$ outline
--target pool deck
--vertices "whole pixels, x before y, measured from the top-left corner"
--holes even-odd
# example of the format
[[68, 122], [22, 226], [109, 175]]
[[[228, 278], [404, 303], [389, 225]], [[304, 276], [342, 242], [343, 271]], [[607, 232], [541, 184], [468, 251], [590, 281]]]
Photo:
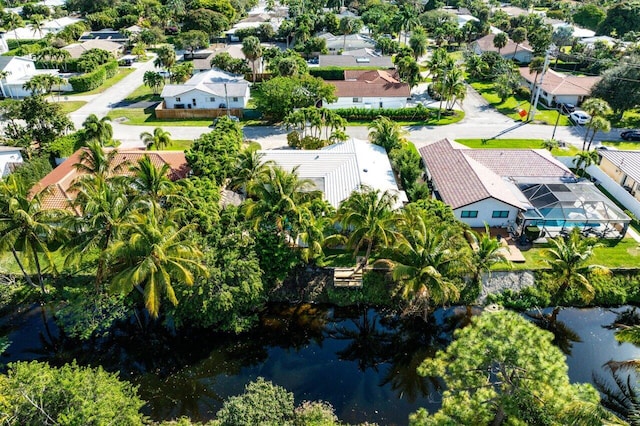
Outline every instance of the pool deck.
[[[507, 259], [511, 262], [516, 263], [522, 263], [526, 262], [526, 260], [520, 249], [516, 246], [516, 242], [512, 239], [507, 229], [505, 228], [497, 228], [489, 228], [489, 230], [491, 237], [495, 238], [499, 237], [502, 245], [505, 249], [505, 255]], [[486, 232], [484, 228], [472, 228], [472, 230], [479, 234], [483, 234]], [[477, 248], [472, 246], [474, 250]]]

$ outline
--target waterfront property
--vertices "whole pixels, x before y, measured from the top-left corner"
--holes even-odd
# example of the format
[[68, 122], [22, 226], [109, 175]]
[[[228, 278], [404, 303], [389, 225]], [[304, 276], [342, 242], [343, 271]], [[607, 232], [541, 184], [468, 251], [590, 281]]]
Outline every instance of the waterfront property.
[[407, 199], [406, 194], [399, 190], [387, 154], [383, 148], [363, 140], [352, 139], [346, 142], [331, 145], [318, 150], [266, 150], [260, 151], [263, 161], [271, 161], [289, 172], [296, 167], [299, 177], [303, 179], [310, 179], [314, 184], [316, 189], [322, 192], [325, 199], [333, 206], [337, 208], [341, 202], [350, 196], [353, 191], [357, 190], [364, 185], [383, 192], [387, 190], [393, 194], [397, 195], [396, 208], [400, 208]]
[[554, 236], [578, 226], [586, 234], [604, 237], [620, 237], [625, 235], [630, 222], [629, 217], [587, 180], [578, 178], [564, 165], [544, 149], [490, 149], [474, 150], [445, 139], [425, 146], [419, 150], [426, 168], [427, 178], [432, 187], [434, 196], [451, 206], [457, 218], [473, 227], [482, 227], [485, 223], [492, 227], [506, 228], [515, 235], [523, 234], [526, 228], [537, 227], [548, 236]]
[[[76, 196], [72, 186], [83, 173], [74, 166], [81, 161], [82, 152], [87, 148], [81, 148], [69, 157], [60, 165], [53, 170], [32, 187], [31, 193], [35, 194], [46, 189], [41, 200], [42, 208], [55, 209], [69, 209]], [[189, 171], [188, 165], [183, 151], [145, 151], [138, 149], [119, 149], [113, 159], [112, 170], [118, 170], [117, 174], [124, 175], [131, 174], [128, 166], [133, 166], [145, 156], [150, 157], [152, 163], [158, 168], [166, 164], [170, 167], [169, 176], [173, 181], [186, 177]]]
[[327, 108], [332, 109], [356, 107], [361, 108], [406, 108], [407, 100], [411, 95], [409, 84], [400, 82], [396, 70], [344, 70], [344, 80], [332, 81], [326, 81], [335, 87], [335, 94], [338, 98], [336, 102], [324, 105]]

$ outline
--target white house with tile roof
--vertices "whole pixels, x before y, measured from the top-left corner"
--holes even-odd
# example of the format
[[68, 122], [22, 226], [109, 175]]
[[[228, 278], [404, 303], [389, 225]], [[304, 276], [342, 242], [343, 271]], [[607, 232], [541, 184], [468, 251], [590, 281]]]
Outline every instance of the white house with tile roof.
[[325, 81], [334, 86], [337, 99], [335, 102], [323, 105], [328, 109], [349, 108], [355, 107], [360, 108], [406, 108], [407, 100], [411, 95], [410, 85], [399, 81], [396, 70], [344, 70], [344, 80]]
[[184, 84], [168, 84], [164, 86], [160, 96], [164, 99], [164, 108], [169, 109], [212, 109], [223, 108], [240, 109], [245, 108], [250, 96], [249, 84], [243, 77], [230, 74], [215, 68], [210, 70], [196, 74]]
[[405, 193], [398, 188], [389, 159], [384, 149], [365, 140], [352, 139], [346, 142], [331, 145], [318, 150], [265, 150], [259, 151], [263, 161], [272, 161], [280, 167], [290, 172], [297, 167], [299, 178], [312, 180], [316, 189], [322, 192], [325, 200], [329, 202], [333, 207], [338, 208], [341, 202], [350, 196], [352, 192], [364, 186], [370, 187], [383, 192], [387, 190], [398, 197], [394, 208], [398, 208], [408, 201]]
[[538, 226], [549, 234], [561, 232], [573, 227], [587, 228], [602, 237], [624, 235], [630, 221], [629, 217], [603, 195], [591, 182], [577, 178], [570, 170], [547, 151], [542, 149], [473, 149], [444, 139], [419, 148], [434, 196], [451, 206], [456, 217], [472, 227], [482, 227], [486, 224], [492, 227], [508, 228], [519, 234], [526, 226]]
[[[587, 97], [591, 94], [592, 88], [603, 78], [600, 76], [576, 76], [560, 73], [548, 68], [544, 78], [540, 89], [540, 99], [548, 106], [554, 106], [558, 104], [569, 104], [578, 105]], [[536, 77], [536, 73], [531, 71], [528, 67], [520, 67], [519, 71], [526, 84], [529, 89], [533, 90], [533, 84]], [[538, 74], [538, 86], [541, 78]]]

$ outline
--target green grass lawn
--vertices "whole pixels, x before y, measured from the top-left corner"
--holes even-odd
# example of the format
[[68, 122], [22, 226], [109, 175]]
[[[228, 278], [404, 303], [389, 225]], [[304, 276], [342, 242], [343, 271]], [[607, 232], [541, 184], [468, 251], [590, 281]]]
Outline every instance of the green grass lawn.
[[[511, 96], [502, 102], [496, 93], [493, 87], [493, 83], [487, 82], [474, 82], [470, 85], [476, 90], [499, 112], [517, 121], [521, 121], [524, 119], [517, 114], [520, 109], [529, 110], [531, 106], [528, 99], [521, 99]], [[548, 109], [539, 101], [537, 111], [535, 115], [535, 121], [551, 125], [554, 125], [558, 117], [558, 111]], [[564, 115], [560, 114], [558, 126], [566, 126], [570, 124], [568, 117]]]
[[606, 141], [602, 142], [603, 145], [610, 146], [620, 150], [640, 150], [640, 142], [636, 141]]
[[155, 95], [152, 90], [152, 89], [145, 85], [141, 85], [133, 92], [123, 100], [130, 102], [154, 101], [160, 101], [163, 99], [159, 95]]
[[134, 69], [128, 68], [120, 68], [115, 76], [108, 79], [99, 87], [93, 90], [86, 92], [73, 93], [69, 94], [70, 97], [77, 96], [81, 96], [99, 94], [103, 92], [117, 83], [130, 74], [134, 71]]
[[[85, 101], [63, 101], [59, 102], [59, 104], [61, 106], [61, 110], [64, 114], [68, 114], [73, 112], [77, 110], [83, 106], [88, 102]], [[57, 95], [56, 98], [57, 100]]]
[[[493, 139], [489, 140], [484, 143], [482, 139], [456, 139], [456, 142], [475, 149], [542, 149], [543, 139]], [[552, 151], [553, 156], [573, 156], [579, 151], [575, 146], [571, 145], [565, 148], [557, 148]]]
[[616, 117], [615, 115], [610, 116], [609, 118], [612, 127], [617, 128], [627, 128], [631, 129], [640, 127], [640, 109], [635, 109], [624, 112], [621, 118]]
[[107, 116], [113, 120], [124, 118], [128, 119], [121, 124], [142, 126], [165, 125], [184, 127], [197, 126], [195, 127], [209, 126], [214, 120], [210, 118], [198, 119], [180, 119], [170, 120], [172, 119], [161, 120], [156, 118], [153, 108], [148, 108], [144, 109], [140, 108], [123, 108], [111, 110]]
[[191, 146], [193, 142], [192, 140], [172, 140], [170, 145], [163, 149], [168, 150], [179, 151], [183, 151], [191, 147]]
[[[628, 236], [621, 240], [609, 240], [605, 239], [601, 240], [602, 246], [594, 249], [594, 253], [589, 262], [590, 264], [601, 265], [610, 268], [637, 268], [640, 263], [640, 244], [632, 238]], [[547, 246], [536, 246], [533, 248], [522, 252], [526, 260], [524, 264], [514, 264], [514, 269], [542, 269], [546, 267], [543, 258], [543, 253]]]

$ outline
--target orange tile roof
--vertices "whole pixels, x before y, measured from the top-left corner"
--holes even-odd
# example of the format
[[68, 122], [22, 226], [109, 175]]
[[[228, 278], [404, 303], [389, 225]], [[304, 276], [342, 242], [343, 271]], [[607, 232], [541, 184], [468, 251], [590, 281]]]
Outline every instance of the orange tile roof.
[[[39, 192], [43, 191], [41, 204], [44, 208], [59, 209], [70, 208], [70, 204], [76, 196], [70, 188], [82, 173], [74, 167], [80, 160], [84, 147], [74, 153], [37, 183], [31, 190], [32, 196]], [[184, 153], [180, 151], [147, 151], [127, 149], [119, 150], [114, 159], [114, 167], [127, 163], [135, 164], [146, 155], [150, 157], [152, 164], [159, 168], [166, 164], [170, 167], [169, 179], [176, 180], [184, 178], [189, 174], [189, 168]], [[124, 175], [130, 175], [128, 168], [124, 168], [119, 174]]]
[[[586, 96], [590, 95], [592, 88], [601, 80], [601, 76], [576, 76], [559, 73], [549, 68], [544, 76], [541, 88], [547, 93], [555, 95], [571, 95]], [[530, 83], [532, 84], [537, 74], [531, 72], [528, 67], [520, 67], [519, 70], [521, 76]], [[541, 77], [538, 76], [538, 83]]]

